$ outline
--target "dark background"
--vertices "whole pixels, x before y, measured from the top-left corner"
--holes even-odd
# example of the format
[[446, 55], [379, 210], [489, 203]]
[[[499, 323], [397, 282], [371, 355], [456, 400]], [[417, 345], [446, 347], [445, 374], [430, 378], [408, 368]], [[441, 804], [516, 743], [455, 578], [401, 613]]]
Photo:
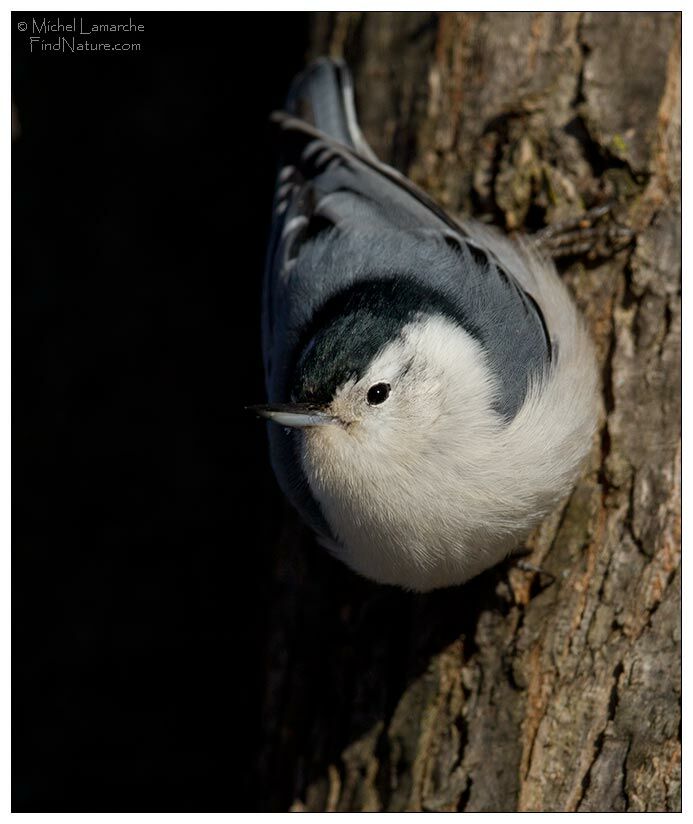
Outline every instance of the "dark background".
[[[253, 768], [258, 748], [272, 545], [282, 504], [268, 465], [264, 427], [243, 412], [242, 405], [263, 400], [259, 329], [260, 287], [275, 165], [269, 113], [280, 105], [291, 77], [304, 62], [310, 16], [298, 13], [155, 14], [13, 13], [12, 91], [22, 129], [12, 153], [13, 366], [13, 501], [12, 770], [14, 811], [217, 810], [259, 809], [263, 796]], [[19, 21], [77, 17], [92, 22], [144, 24], [144, 33], [97, 35], [99, 41], [140, 41], [143, 50], [132, 53], [29, 53], [27, 34], [18, 31]]]

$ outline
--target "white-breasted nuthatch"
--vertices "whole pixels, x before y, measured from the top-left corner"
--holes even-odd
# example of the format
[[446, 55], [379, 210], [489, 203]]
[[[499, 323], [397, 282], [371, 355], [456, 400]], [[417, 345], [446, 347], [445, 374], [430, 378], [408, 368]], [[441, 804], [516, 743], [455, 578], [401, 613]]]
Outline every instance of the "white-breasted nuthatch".
[[373, 580], [421, 591], [462, 583], [503, 559], [573, 486], [591, 442], [597, 418], [597, 376], [594, 350], [575, 306], [554, 267], [524, 243], [515, 242], [472, 220], [454, 220], [399, 172], [376, 160], [356, 122], [351, 77], [344, 63], [321, 58], [294, 80], [284, 112], [276, 114], [282, 149], [264, 286], [263, 341], [268, 405], [252, 408], [275, 424], [269, 427], [271, 461], [281, 488], [326, 546], [351, 568]]

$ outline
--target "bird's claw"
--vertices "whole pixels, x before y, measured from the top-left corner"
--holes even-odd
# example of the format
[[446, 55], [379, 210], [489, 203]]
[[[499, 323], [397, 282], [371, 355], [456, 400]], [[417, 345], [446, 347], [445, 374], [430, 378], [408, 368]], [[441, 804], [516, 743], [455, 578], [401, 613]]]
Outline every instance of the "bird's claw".
[[554, 259], [584, 255], [590, 260], [610, 257], [618, 251], [626, 247], [632, 239], [633, 231], [609, 218], [616, 204], [612, 201], [593, 208], [580, 214], [553, 224], [537, 232], [533, 237], [534, 242], [543, 253]]

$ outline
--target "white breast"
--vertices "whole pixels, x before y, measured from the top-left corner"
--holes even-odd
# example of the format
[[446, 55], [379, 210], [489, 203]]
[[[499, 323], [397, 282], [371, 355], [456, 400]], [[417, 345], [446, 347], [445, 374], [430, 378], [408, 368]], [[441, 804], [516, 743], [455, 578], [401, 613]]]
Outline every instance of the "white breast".
[[[462, 583], [501, 560], [570, 490], [591, 444], [597, 413], [596, 370], [593, 348], [569, 295], [550, 266], [534, 268], [532, 293], [544, 312], [552, 338], [558, 341], [558, 354], [544, 382], [531, 388], [521, 409], [509, 425], [492, 412], [494, 382], [479, 344], [444, 318], [427, 319], [408, 328], [403, 340], [384, 351], [366, 381], [393, 368], [413, 350], [426, 367], [405, 398], [373, 423], [355, 424], [346, 431], [327, 426], [306, 435], [302, 455], [305, 474], [338, 543], [331, 550], [353, 569], [374, 580], [420, 591]], [[345, 388], [343, 403], [348, 403], [353, 386]]]

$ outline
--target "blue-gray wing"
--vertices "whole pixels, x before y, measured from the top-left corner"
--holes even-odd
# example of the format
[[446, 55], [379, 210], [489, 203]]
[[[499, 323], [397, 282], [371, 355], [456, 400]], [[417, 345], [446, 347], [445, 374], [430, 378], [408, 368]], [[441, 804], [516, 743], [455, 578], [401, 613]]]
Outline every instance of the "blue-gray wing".
[[498, 264], [494, 250], [472, 238], [473, 224], [458, 225], [416, 188], [390, 168], [358, 156], [351, 150], [290, 116], [278, 116], [285, 159], [276, 193], [274, 223], [267, 265], [265, 299], [265, 349], [268, 390], [272, 396], [287, 389], [296, 344], [302, 330], [325, 301], [359, 281], [406, 277], [438, 292], [458, 309], [459, 316], [481, 342], [503, 388], [498, 410], [506, 417], [512, 418], [521, 405], [532, 375], [542, 376], [551, 358], [551, 348], [543, 316], [533, 297], [520, 284], [516, 277]]

